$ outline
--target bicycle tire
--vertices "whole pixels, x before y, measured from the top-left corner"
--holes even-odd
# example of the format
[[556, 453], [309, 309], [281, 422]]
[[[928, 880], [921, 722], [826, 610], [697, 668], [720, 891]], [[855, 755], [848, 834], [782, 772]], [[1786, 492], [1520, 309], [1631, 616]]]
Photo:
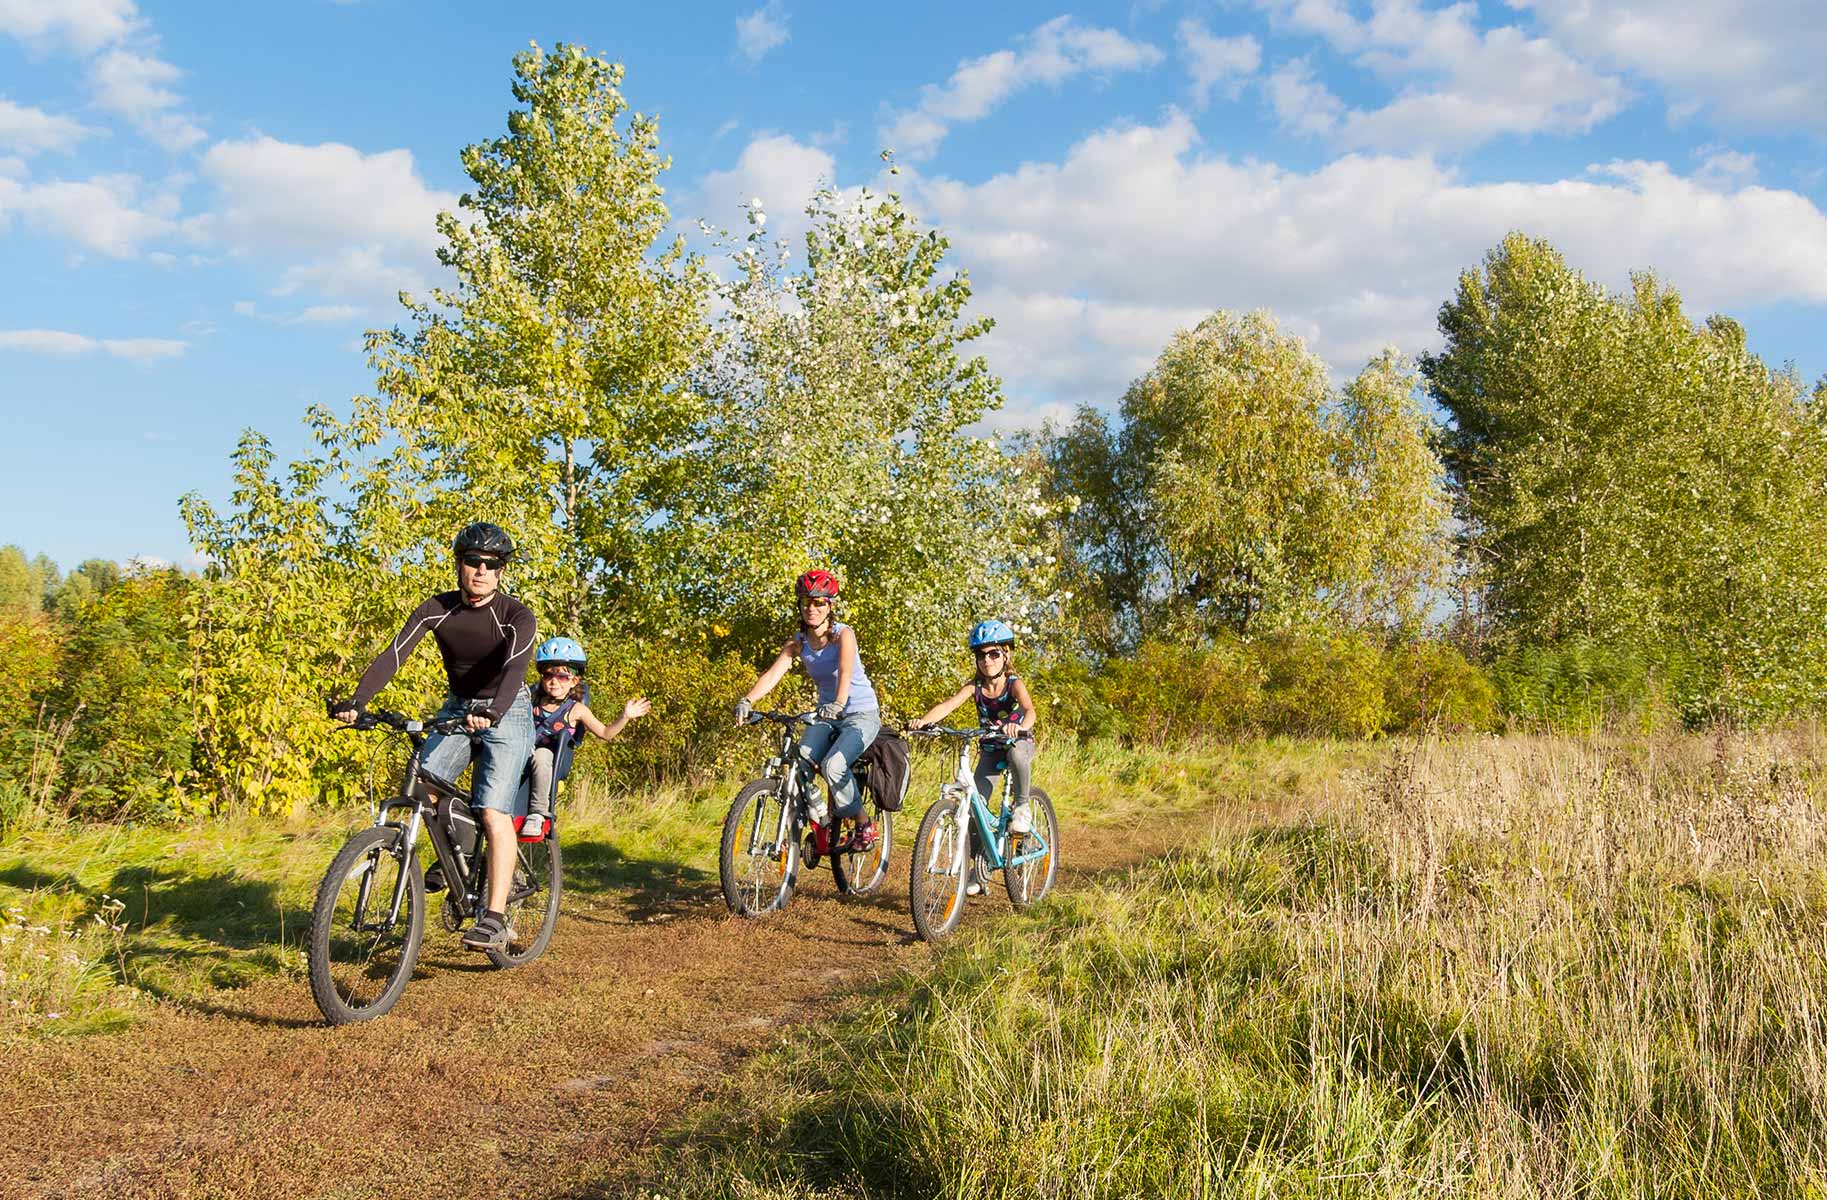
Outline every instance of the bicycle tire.
[[832, 854], [832, 868], [840, 893], [855, 896], [869, 895], [879, 889], [887, 877], [892, 853], [893, 812], [876, 809], [871, 802], [870, 811], [879, 835], [876, 843], [866, 852], [849, 851]]
[[[549, 947], [558, 918], [562, 894], [562, 857], [556, 826], [552, 826], [543, 841], [530, 843], [516, 843], [516, 871], [505, 909], [507, 924], [517, 934], [507, 950], [486, 949], [485, 954], [496, 967], [507, 969], [523, 965], [538, 958]], [[530, 933], [522, 926], [520, 918], [537, 915], [538, 923]], [[527, 888], [533, 888], [531, 895], [523, 894]]]
[[[422, 942], [426, 918], [423, 874], [416, 856], [400, 852], [404, 831], [396, 826], [376, 826], [357, 832], [338, 852], [323, 877], [314, 904], [307, 948], [308, 977], [315, 1002], [329, 1024], [338, 1026], [381, 1017], [393, 1007], [410, 979]], [[407, 885], [399, 918], [383, 929], [363, 931], [359, 927], [376, 908], [389, 909], [400, 869], [407, 873]], [[368, 876], [367, 896], [362, 895], [363, 874]], [[348, 884], [356, 886], [344, 905]]]
[[[1047, 851], [1043, 857], [1019, 866], [1009, 865], [1003, 868], [1004, 883], [1012, 906], [1018, 911], [1024, 910], [1044, 897], [1051, 890], [1057, 871], [1059, 840], [1057, 819], [1049, 796], [1038, 787], [1030, 787], [1030, 812], [1035, 825], [1045, 840]], [[1012, 864], [1018, 852], [1017, 847], [1024, 835], [1005, 834], [1003, 851], [1005, 863]]]
[[950, 933], [961, 919], [965, 902], [966, 881], [969, 875], [971, 855], [962, 843], [967, 831], [956, 821], [958, 802], [952, 799], [942, 799], [934, 803], [923, 816], [910, 851], [910, 907], [916, 931], [925, 941], [936, 942]]
[[[782, 780], [771, 778], [753, 780], [739, 791], [724, 820], [719, 857], [720, 881], [726, 903], [733, 913], [753, 918], [784, 909], [790, 902], [796, 884], [800, 858], [800, 822], [789, 818], [784, 844], [768, 840], [780, 826], [781, 807], [785, 803]], [[744, 816], [753, 810], [754, 818], [747, 823]]]

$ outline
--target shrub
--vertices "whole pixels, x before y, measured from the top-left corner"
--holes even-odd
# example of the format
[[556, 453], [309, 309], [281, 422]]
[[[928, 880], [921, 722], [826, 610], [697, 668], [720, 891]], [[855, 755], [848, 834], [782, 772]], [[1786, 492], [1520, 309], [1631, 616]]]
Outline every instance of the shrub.
[[1160, 747], [1178, 741], [1235, 736], [1257, 726], [1263, 691], [1263, 674], [1248, 645], [1228, 635], [1204, 646], [1185, 646], [1156, 641], [1144, 642], [1131, 657], [1106, 661], [1100, 688], [1114, 725], [1131, 741]]
[[1363, 635], [1324, 635], [1288, 633], [1259, 640], [1250, 647], [1260, 663], [1264, 681], [1264, 724], [1267, 732], [1306, 737], [1371, 737], [1387, 729], [1389, 714], [1385, 701], [1385, 661], [1380, 647]]
[[1450, 645], [1439, 641], [1418, 640], [1398, 645], [1387, 652], [1385, 703], [1391, 732], [1409, 732], [1433, 728], [1445, 732], [1490, 731], [1498, 722], [1498, 692], [1489, 676]]
[[1585, 732], [1626, 723], [1650, 728], [1667, 718], [1663, 680], [1648, 657], [1636, 649], [1578, 640], [1552, 645], [1525, 647], [1503, 656], [1492, 665], [1491, 674], [1501, 697], [1503, 713], [1511, 722], [1524, 727]]

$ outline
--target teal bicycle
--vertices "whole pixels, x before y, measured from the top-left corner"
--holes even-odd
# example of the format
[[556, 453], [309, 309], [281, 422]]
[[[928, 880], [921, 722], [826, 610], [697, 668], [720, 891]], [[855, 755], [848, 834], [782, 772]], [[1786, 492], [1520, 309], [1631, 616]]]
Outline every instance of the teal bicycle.
[[930, 942], [944, 938], [961, 920], [970, 882], [984, 883], [992, 871], [1001, 871], [1010, 902], [1019, 912], [1046, 896], [1055, 879], [1059, 839], [1057, 819], [1049, 796], [1037, 786], [1029, 789], [1032, 831], [1017, 834], [1009, 829], [1012, 814], [1005, 785], [1002, 806], [994, 813], [978, 790], [968, 760], [971, 743], [982, 742], [986, 747], [1007, 746], [1010, 742], [993, 730], [932, 727], [908, 730], [908, 736], [952, 740], [959, 744], [955, 778], [941, 785], [939, 799], [929, 808], [921, 821], [911, 854], [910, 901], [914, 924], [921, 937]]

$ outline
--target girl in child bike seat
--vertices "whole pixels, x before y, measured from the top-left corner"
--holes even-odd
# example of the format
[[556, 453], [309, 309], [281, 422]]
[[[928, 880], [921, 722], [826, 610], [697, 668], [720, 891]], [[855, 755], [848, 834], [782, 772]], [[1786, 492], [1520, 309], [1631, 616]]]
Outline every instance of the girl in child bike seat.
[[798, 752], [804, 759], [820, 765], [837, 811], [828, 826], [824, 801], [814, 790], [810, 805], [816, 850], [822, 855], [829, 852], [831, 833], [838, 819], [854, 818], [857, 823], [851, 846], [859, 851], [873, 845], [879, 835], [873, 822], [866, 817], [852, 767], [880, 732], [881, 720], [877, 697], [862, 665], [854, 630], [834, 620], [834, 606], [839, 590], [838, 580], [828, 571], [813, 568], [800, 576], [795, 587], [800, 627], [736, 706], [737, 724], [746, 723], [754, 703], [767, 695], [797, 660], [816, 683], [818, 699], [817, 717], [800, 738]]
[[1015, 631], [1003, 621], [992, 619], [974, 625], [968, 640], [976, 665], [974, 680], [909, 724], [911, 728], [923, 728], [937, 723], [968, 699], [974, 699], [980, 726], [1012, 740], [1007, 747], [980, 745], [974, 776], [976, 790], [988, 801], [996, 775], [1006, 769], [1009, 776], [1008, 792], [1011, 802], [1010, 833], [1026, 834], [1032, 831], [1029, 791], [1035, 744], [1032, 731], [1035, 723], [1034, 706], [1023, 681], [1011, 673]]
[[573, 691], [578, 687], [588, 657], [578, 641], [567, 637], [554, 637], [540, 644], [534, 656], [540, 680], [533, 693], [534, 746], [530, 763], [531, 783], [528, 814], [520, 835], [524, 838], [543, 836], [550, 815], [560, 731], [575, 733], [581, 727], [603, 741], [613, 740], [629, 722], [650, 712], [650, 702], [642, 696], [628, 699], [619, 718], [606, 726]]

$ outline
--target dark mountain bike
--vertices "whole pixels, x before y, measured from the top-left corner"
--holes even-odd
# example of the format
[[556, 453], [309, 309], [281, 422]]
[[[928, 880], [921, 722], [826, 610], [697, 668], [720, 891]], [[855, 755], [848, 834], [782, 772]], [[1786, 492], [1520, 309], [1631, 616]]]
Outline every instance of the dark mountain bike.
[[[400, 795], [376, 804], [374, 824], [352, 836], [331, 862], [316, 895], [307, 949], [308, 971], [313, 997], [329, 1024], [338, 1025], [380, 1017], [392, 1008], [411, 977], [425, 932], [427, 884], [416, 851], [421, 833], [430, 839], [446, 891], [441, 913], [443, 928], [452, 933], [483, 914], [488, 888], [488, 840], [471, 806], [472, 795], [423, 768], [421, 759], [428, 734], [468, 734], [465, 716], [424, 723], [378, 709], [358, 717], [352, 729], [386, 729], [407, 736], [412, 746]], [[562, 888], [561, 856], [556, 824], [549, 822], [543, 837], [518, 842], [515, 872], [504, 911], [511, 934], [507, 949], [484, 951], [497, 968], [510, 968], [535, 960], [549, 945], [557, 919]]]
[[745, 785], [734, 799], [724, 822], [719, 860], [722, 889], [730, 910], [750, 918], [781, 910], [790, 902], [802, 863], [811, 870], [828, 856], [840, 893], [863, 896], [878, 889], [886, 878], [891, 854], [894, 813], [879, 806], [873, 790], [865, 786], [868, 768], [860, 763], [853, 767], [865, 808], [879, 835], [868, 847], [857, 843], [855, 821], [848, 817], [837, 820], [822, 857], [809, 809], [820, 785], [819, 770], [796, 753], [800, 729], [815, 719], [815, 714], [753, 711], [747, 723], [772, 722], [779, 727], [779, 747], [761, 776]]

